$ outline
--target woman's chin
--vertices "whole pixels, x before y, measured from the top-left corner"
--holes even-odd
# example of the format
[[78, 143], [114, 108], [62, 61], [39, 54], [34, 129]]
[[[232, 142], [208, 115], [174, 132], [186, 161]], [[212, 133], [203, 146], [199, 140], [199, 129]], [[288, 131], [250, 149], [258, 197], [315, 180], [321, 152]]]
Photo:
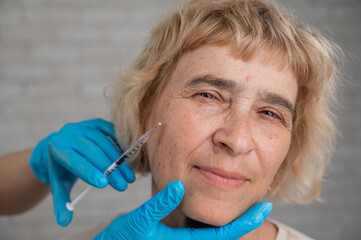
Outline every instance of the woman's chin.
[[236, 219], [240, 216], [242, 212], [238, 211], [237, 212], [237, 208], [224, 206], [216, 206], [212, 207], [207, 204], [199, 204], [198, 207], [192, 208], [194, 207], [189, 207], [185, 205], [183, 205], [182, 210], [185, 215], [189, 218], [198, 222], [214, 226], [222, 226], [226, 225]]

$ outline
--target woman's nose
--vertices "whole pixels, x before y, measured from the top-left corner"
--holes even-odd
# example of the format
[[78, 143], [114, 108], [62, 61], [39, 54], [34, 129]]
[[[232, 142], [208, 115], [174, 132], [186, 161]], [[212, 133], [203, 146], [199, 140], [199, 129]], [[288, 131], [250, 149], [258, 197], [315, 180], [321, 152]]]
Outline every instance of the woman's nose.
[[215, 132], [213, 136], [213, 142], [215, 145], [215, 149], [219, 150], [220, 149], [224, 150], [234, 156], [241, 154], [246, 154], [252, 151], [254, 147], [254, 138], [252, 132], [252, 122], [249, 116], [245, 117], [241, 117], [239, 116], [234, 116], [224, 122]]

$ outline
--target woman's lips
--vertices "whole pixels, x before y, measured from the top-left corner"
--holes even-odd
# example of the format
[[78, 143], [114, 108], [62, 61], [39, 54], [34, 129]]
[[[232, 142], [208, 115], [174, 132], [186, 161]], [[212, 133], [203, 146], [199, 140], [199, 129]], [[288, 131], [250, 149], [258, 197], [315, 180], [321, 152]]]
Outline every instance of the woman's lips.
[[228, 171], [223, 169], [210, 167], [205, 167], [195, 166], [195, 169], [201, 173], [201, 175], [214, 185], [219, 188], [229, 190], [234, 190], [239, 188], [245, 183], [250, 180], [241, 174], [237, 172]]

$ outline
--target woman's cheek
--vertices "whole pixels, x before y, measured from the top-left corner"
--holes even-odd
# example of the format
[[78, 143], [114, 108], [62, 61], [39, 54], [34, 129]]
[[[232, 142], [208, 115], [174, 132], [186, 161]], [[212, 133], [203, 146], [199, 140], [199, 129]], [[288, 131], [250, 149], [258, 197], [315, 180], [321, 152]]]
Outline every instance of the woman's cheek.
[[275, 128], [264, 130], [266, 129], [262, 128], [258, 133], [260, 141], [258, 142], [257, 147], [259, 148], [259, 152], [261, 152], [261, 163], [262, 161], [264, 175], [266, 175], [272, 180], [286, 156], [290, 147], [291, 135], [289, 131], [285, 129]]
[[199, 104], [195, 103], [192, 99], [183, 99], [178, 102], [173, 103], [173, 108], [170, 108], [168, 112], [169, 118], [173, 119], [170, 127], [174, 132], [179, 133], [182, 141], [188, 141], [192, 138], [195, 139], [204, 135], [206, 135], [210, 124], [213, 126], [214, 119], [218, 121], [220, 114], [224, 111], [218, 106]]
[[290, 146], [291, 137], [291, 133], [287, 127], [283, 125], [282, 121], [275, 119], [268, 119], [256, 113], [252, 118], [253, 121], [252, 128], [253, 141], [255, 142], [255, 150], [258, 154], [260, 158], [260, 162], [263, 166], [264, 172], [275, 173], [283, 161], [287, 154]]

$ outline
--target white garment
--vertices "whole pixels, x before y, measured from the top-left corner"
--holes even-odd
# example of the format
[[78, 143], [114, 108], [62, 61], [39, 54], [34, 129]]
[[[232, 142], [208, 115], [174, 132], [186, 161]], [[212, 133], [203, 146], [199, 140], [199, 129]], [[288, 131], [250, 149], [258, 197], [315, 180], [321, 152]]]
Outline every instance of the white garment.
[[276, 240], [313, 240], [313, 239], [301, 233], [296, 230], [289, 227], [279, 222], [272, 220], [268, 220], [272, 223], [278, 228], [278, 232], [277, 235]]

